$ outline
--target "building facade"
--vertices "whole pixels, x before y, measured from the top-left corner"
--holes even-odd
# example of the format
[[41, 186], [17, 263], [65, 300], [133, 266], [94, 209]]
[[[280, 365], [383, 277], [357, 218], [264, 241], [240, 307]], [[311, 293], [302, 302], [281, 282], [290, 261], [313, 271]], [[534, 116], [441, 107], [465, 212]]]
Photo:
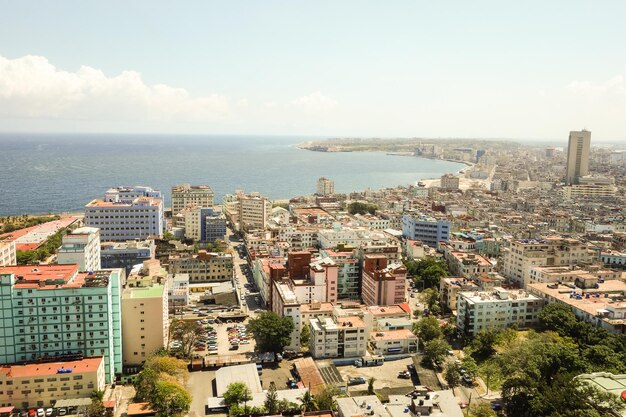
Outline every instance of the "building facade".
[[317, 190], [316, 194], [321, 196], [325, 196], [334, 194], [334, 183], [333, 181], [329, 179], [324, 177], [320, 177], [317, 182]]
[[589, 164], [590, 146], [591, 132], [584, 130], [581, 131], [571, 131], [569, 135], [565, 181], [568, 185], [578, 183], [578, 178], [589, 174]]
[[442, 241], [446, 243], [449, 239], [450, 231], [450, 221], [443, 219], [437, 219], [423, 215], [405, 214], [403, 217], [403, 235], [409, 239], [421, 241], [431, 247], [436, 248], [438, 243]]
[[366, 255], [363, 260], [361, 298], [366, 305], [374, 305], [385, 306], [403, 303], [405, 299], [407, 269], [400, 263], [389, 263], [386, 257], [382, 255]]
[[441, 178], [441, 188], [445, 190], [458, 190], [459, 188], [460, 179], [456, 176], [451, 174], [444, 174]]
[[39, 266], [17, 266], [0, 268], [0, 306], [2, 310], [0, 324], [0, 364], [35, 361], [39, 359], [71, 358], [91, 356], [103, 356], [107, 384], [113, 382], [116, 374], [122, 374], [122, 341], [120, 303], [121, 284], [125, 276], [124, 271], [120, 269], [80, 273], [77, 265], [43, 265]]
[[197, 255], [185, 256], [175, 255], [169, 256], [169, 267], [168, 269], [171, 274], [188, 274], [190, 278], [190, 283], [215, 282], [228, 281], [233, 278], [234, 268], [233, 255], [225, 253], [212, 253], [200, 250]]
[[115, 242], [102, 242], [100, 251], [102, 268], [123, 268], [128, 274], [133, 266], [155, 258], [156, 246], [154, 240], [148, 239], [149, 240], [137, 241]]
[[172, 199], [172, 215], [175, 215], [188, 206], [196, 206], [208, 208], [213, 207], [214, 193], [210, 186], [206, 185], [199, 185], [181, 184], [172, 187], [171, 191]]
[[327, 318], [314, 318], [309, 320], [311, 333], [309, 349], [313, 358], [352, 357], [359, 357], [364, 356], [367, 352], [367, 345], [369, 333], [362, 319], [357, 316], [335, 316]]
[[145, 187], [120, 187], [106, 191], [105, 199], [94, 199], [85, 206], [85, 217], [84, 221], [86, 226], [100, 228], [100, 236], [102, 241], [122, 241], [138, 239], [143, 240], [149, 237], [162, 237], [164, 225], [164, 208], [163, 201], [160, 191]]
[[15, 265], [17, 264], [15, 242], [12, 240], [8, 240], [4, 241], [0, 241], [0, 267], [4, 266]]
[[100, 233], [99, 229], [90, 227], [81, 227], [62, 237], [62, 243], [57, 252], [57, 264], [79, 264], [79, 271], [95, 271], [101, 269], [101, 254]]
[[16, 364], [4, 366], [0, 366], [0, 407], [35, 408], [51, 407], [60, 399], [90, 398], [94, 391], [104, 391], [106, 378], [105, 369], [105, 363], [103, 357], [91, 357], [78, 360], [48, 362], [33, 364]]

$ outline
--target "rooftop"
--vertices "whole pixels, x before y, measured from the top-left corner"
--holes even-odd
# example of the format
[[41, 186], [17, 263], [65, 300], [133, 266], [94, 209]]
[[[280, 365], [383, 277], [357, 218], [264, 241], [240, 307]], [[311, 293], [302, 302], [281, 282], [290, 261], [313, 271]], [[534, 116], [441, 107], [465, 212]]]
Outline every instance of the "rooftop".
[[233, 366], [226, 366], [221, 368], [216, 371], [216, 393], [218, 397], [222, 397], [224, 393], [227, 389], [228, 385], [234, 382], [243, 382], [249, 388], [252, 393], [258, 393], [262, 392], [262, 389], [256, 365], [253, 363]]
[[377, 341], [386, 340], [396, 340], [413, 339], [417, 339], [417, 337], [411, 330], [407, 329], [400, 329], [396, 330], [380, 331], [371, 332], [370, 339]]
[[51, 375], [62, 374], [61, 370], [71, 370], [71, 373], [77, 373], [96, 372], [103, 361], [103, 357], [93, 357], [80, 360], [43, 363], [20, 365], [1, 365], [0, 372], [5, 374], [9, 378], [20, 378], [44, 376]]

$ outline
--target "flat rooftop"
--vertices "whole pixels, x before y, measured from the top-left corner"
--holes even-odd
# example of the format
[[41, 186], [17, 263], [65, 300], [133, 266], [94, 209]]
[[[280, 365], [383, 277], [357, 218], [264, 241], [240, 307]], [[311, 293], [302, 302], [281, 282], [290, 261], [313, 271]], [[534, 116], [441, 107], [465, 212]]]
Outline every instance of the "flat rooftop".
[[250, 390], [253, 394], [262, 392], [262, 389], [256, 365], [255, 363], [222, 367], [216, 371], [216, 393], [218, 397], [222, 397], [227, 388], [231, 383], [238, 382], [243, 382]]
[[0, 372], [6, 374], [8, 378], [19, 378], [45, 376], [60, 374], [65, 374], [59, 370], [71, 370], [72, 374], [92, 372], [96, 372], [103, 361], [103, 357], [94, 357], [80, 360], [43, 363], [20, 365], [4, 365], [0, 366]]

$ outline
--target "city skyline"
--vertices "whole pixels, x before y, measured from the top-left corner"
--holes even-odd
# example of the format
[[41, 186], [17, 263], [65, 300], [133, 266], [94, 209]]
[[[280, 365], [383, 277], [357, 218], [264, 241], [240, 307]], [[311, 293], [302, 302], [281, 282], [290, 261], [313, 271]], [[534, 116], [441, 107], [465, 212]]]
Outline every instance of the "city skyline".
[[[173, 10], [162, 3], [109, 3], [105, 5], [65, 2], [52, 7], [28, 1], [6, 6], [0, 25], [0, 132], [254, 134], [325, 136], [547, 139], [565, 138], [565, 131], [584, 128], [594, 131], [594, 143], [619, 142], [626, 138], [626, 122], [619, 116], [626, 111], [626, 58], [614, 52], [626, 32], [619, 20], [626, 6], [618, 2], [603, 3], [604, 7], [578, 2], [533, 3], [522, 5], [504, 5], [494, 2], [448, 5], [401, 2], [390, 8], [373, 3], [249, 3], [245, 7], [212, 3], [189, 3]], [[583, 29], [572, 30], [571, 21], [585, 22]]]

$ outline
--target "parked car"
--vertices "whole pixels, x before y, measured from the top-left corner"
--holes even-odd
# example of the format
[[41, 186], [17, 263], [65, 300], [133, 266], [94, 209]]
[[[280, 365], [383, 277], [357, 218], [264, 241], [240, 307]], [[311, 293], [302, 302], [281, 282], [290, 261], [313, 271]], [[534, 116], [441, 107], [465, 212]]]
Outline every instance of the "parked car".
[[348, 384], [349, 386], [358, 385], [366, 383], [366, 382], [365, 378], [361, 377], [351, 377], [350, 379], [349, 377]]
[[407, 370], [403, 371], [400, 371], [398, 374], [398, 378], [405, 379], [411, 379], [411, 373]]

